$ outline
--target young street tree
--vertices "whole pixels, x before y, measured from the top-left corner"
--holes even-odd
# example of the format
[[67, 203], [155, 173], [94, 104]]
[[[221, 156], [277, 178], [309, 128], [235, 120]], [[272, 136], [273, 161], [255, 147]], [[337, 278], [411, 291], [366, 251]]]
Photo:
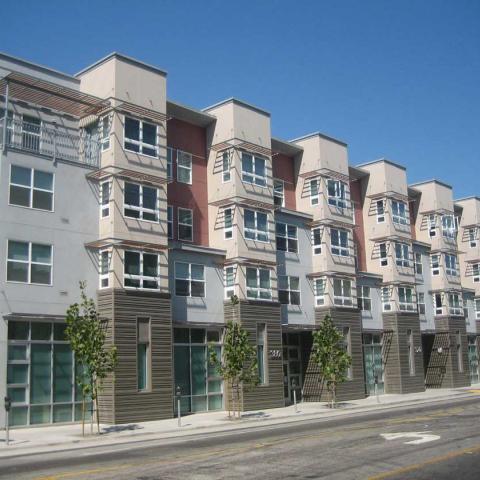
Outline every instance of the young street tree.
[[259, 384], [259, 377], [256, 354], [256, 350], [250, 343], [248, 337], [248, 332], [237, 322], [229, 321], [226, 326], [223, 343], [223, 353], [222, 358], [218, 357], [217, 353], [213, 347], [209, 348], [210, 363], [215, 366], [219, 374], [223, 379], [227, 386], [230, 393], [230, 401], [228, 405], [228, 415], [230, 419], [232, 410], [235, 419], [235, 412], [238, 412], [239, 419], [241, 407], [240, 400], [240, 390], [244, 391]]
[[312, 352], [314, 360], [319, 368], [323, 386], [326, 386], [331, 402], [331, 407], [334, 408], [336, 403], [336, 398], [337, 386], [347, 380], [347, 373], [352, 361], [345, 347], [345, 340], [343, 335], [335, 326], [332, 321], [330, 316], [326, 315], [318, 330], [313, 332], [313, 341]]
[[80, 288], [81, 302], [73, 304], [68, 308], [66, 315], [67, 328], [65, 333], [75, 355], [76, 363], [79, 367], [76, 376], [76, 381], [82, 393], [82, 434], [84, 434], [85, 416], [85, 407], [86, 399], [90, 397], [95, 406], [98, 433], [100, 433], [100, 419], [98, 397], [105, 379], [115, 368], [117, 361], [116, 347], [107, 348], [105, 344], [106, 340], [106, 333], [105, 324], [101, 319], [98, 313], [93, 299], [87, 297], [85, 290], [86, 286], [85, 282], [80, 282]]

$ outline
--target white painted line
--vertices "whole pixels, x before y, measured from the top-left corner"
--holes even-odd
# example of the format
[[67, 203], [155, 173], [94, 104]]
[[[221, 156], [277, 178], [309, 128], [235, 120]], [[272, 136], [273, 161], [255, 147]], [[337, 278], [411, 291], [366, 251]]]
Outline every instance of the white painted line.
[[406, 432], [392, 433], [380, 434], [386, 440], [395, 440], [405, 438], [413, 438], [416, 440], [411, 440], [403, 443], [409, 445], [417, 445], [434, 441], [439, 440], [441, 437], [438, 435], [432, 434], [428, 431], [421, 432]]

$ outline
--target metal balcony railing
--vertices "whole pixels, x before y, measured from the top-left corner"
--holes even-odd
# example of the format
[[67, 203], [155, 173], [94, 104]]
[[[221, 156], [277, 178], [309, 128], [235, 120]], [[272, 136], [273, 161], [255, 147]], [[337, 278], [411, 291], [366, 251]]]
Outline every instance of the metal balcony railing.
[[[100, 163], [101, 144], [83, 129], [76, 130], [49, 124], [44, 122], [32, 123], [5, 117], [0, 119], [0, 143], [3, 149], [4, 137], [7, 147], [31, 153], [38, 154], [50, 157], [54, 160], [65, 160], [77, 163], [98, 167]], [[4, 133], [5, 123], [6, 121], [6, 136]]]

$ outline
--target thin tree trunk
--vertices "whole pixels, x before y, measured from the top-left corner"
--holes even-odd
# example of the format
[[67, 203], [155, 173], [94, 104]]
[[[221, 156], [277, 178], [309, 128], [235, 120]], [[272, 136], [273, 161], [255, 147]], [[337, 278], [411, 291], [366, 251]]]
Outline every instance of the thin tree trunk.
[[228, 408], [228, 418], [231, 419], [231, 412], [233, 405], [233, 382], [230, 380], [227, 381], [228, 390], [228, 394], [229, 398], [227, 398]]
[[85, 404], [86, 402], [84, 393], [82, 393], [82, 436], [85, 436]]
[[96, 385], [95, 387], [95, 397], [96, 411], [97, 429], [98, 434], [100, 434], [100, 413], [99, 406], [98, 389]]

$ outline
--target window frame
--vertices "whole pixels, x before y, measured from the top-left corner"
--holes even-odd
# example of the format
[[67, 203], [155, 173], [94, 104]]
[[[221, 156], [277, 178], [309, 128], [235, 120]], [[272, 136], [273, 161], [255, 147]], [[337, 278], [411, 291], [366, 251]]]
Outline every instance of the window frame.
[[[409, 219], [408, 215], [409, 215], [408, 205], [403, 201], [391, 199], [392, 217], [392, 222], [396, 224], [406, 226], [410, 225]], [[401, 205], [403, 208], [403, 215], [402, 210]]]
[[380, 243], [379, 244], [379, 257], [380, 265], [381, 267], [388, 266], [388, 251], [387, 244], [386, 242], [382, 242]]
[[[275, 227], [276, 250], [291, 253], [298, 253], [298, 227], [292, 224], [288, 224], [284, 222], [276, 222]], [[279, 239], [285, 239], [285, 248], [279, 248]], [[282, 228], [284, 227], [284, 232], [279, 232], [279, 227]], [[294, 235], [295, 236], [291, 235], [290, 229], [294, 229]]]
[[[224, 225], [224, 238], [225, 240], [229, 240], [233, 239], [233, 218], [234, 216], [232, 207], [228, 207], [223, 209]], [[228, 216], [229, 220], [229, 226], [227, 226], [227, 212], [229, 212]]]
[[167, 205], [167, 238], [169, 239], [173, 239], [174, 237], [173, 233], [174, 231], [174, 215], [173, 217], [174, 211], [174, 207], [171, 205]]
[[[274, 205], [280, 207], [285, 207], [285, 181], [281, 179], [275, 178], [273, 180], [273, 189]], [[278, 187], [281, 186], [281, 191], [279, 195], [278, 193]], [[280, 199], [280, 203], [279, 203], [275, 200], [279, 198]]]
[[[448, 311], [449, 315], [456, 316], [462, 316], [463, 314], [463, 300], [461, 294], [453, 292], [449, 292], [448, 294], [447, 303]], [[453, 304], [453, 306], [451, 300], [453, 299], [454, 300]]]
[[376, 200], [376, 216], [377, 224], [386, 222], [385, 221], [385, 202], [382, 198], [382, 200]]
[[[100, 182], [99, 186], [100, 200], [100, 218], [108, 218], [110, 215], [110, 197], [112, 184], [109, 180], [105, 180], [107, 181]], [[104, 186], [107, 186], [107, 192], [104, 191]], [[108, 196], [105, 198], [105, 194]]]
[[[151, 390], [151, 382], [152, 378], [151, 371], [151, 317], [145, 317], [137, 316], [137, 336], [136, 334], [137, 346], [136, 358], [137, 366], [137, 390], [139, 393], [150, 392]], [[145, 384], [144, 388], [140, 388], [140, 381], [139, 348], [141, 346], [145, 346]], [[148, 340], [140, 340], [139, 329], [140, 323], [148, 323]]]
[[[398, 303], [399, 307], [399, 311], [413, 312], [416, 310], [415, 305], [415, 296], [413, 287], [402, 285], [397, 287]], [[405, 291], [403, 292], [404, 302], [402, 299], [401, 291]], [[409, 298], [408, 292], [410, 295], [411, 301], [408, 301], [408, 296]]]
[[[257, 186], [263, 188], [267, 188], [267, 177], [268, 179], [267, 170], [267, 158], [245, 151], [241, 151], [241, 165], [242, 183], [245, 183]], [[252, 172], [247, 172], [244, 168], [244, 156], [249, 156], [252, 160]], [[256, 173], [256, 165], [257, 161], [261, 161], [264, 165], [264, 177]], [[251, 177], [253, 181], [246, 180], [245, 177]]]
[[[158, 158], [159, 154], [158, 129], [159, 130], [158, 125], [154, 123], [145, 120], [141, 120], [137, 118], [126, 115], [124, 116], [123, 143], [123, 149], [126, 151], [146, 156], [152, 158]], [[131, 120], [135, 121], [139, 123], [139, 139], [137, 140], [128, 138], [126, 135], [126, 122], [127, 118]], [[155, 127], [155, 144], [149, 144], [143, 141], [143, 137], [144, 123]], [[148, 153], [144, 153], [143, 149], [144, 147], [155, 151], [155, 156]], [[136, 151], [126, 146], [127, 143], [138, 146], [139, 150], [140, 151]]]
[[227, 150], [222, 153], [222, 183], [227, 183], [231, 181], [231, 153]]
[[[325, 305], [326, 285], [326, 278], [322, 277], [318, 278], [315, 278], [314, 281], [315, 306], [321, 306]], [[321, 284], [321, 289], [319, 289], [319, 284]]]
[[[341, 228], [330, 227], [330, 248], [332, 255], [341, 257], [345, 258], [350, 256], [349, 237], [349, 230]], [[333, 233], [334, 231], [338, 232], [338, 244], [334, 244], [334, 237]], [[342, 233], [345, 237], [345, 242], [342, 242]]]
[[431, 272], [432, 276], [438, 276], [440, 273], [441, 259], [441, 255], [439, 254], [431, 254], [430, 256]]
[[[110, 269], [112, 252], [108, 249], [102, 249], [98, 251], [99, 257], [99, 289], [109, 288], [110, 284]], [[104, 266], [104, 254], [108, 255], [106, 261], [107, 259], [106, 274], [103, 270]], [[105, 279], [106, 283], [104, 284]]]
[[174, 178], [173, 173], [173, 167], [174, 159], [173, 161], [174, 153], [174, 148], [170, 147], [167, 146], [167, 168], [166, 166], [167, 172], [167, 180], [171, 182]]
[[[249, 299], [261, 301], [273, 301], [272, 283], [272, 279], [271, 270], [267, 268], [248, 266], [245, 270], [246, 294], [246, 298]], [[256, 270], [256, 287], [252, 287], [248, 286], [248, 270]], [[269, 288], [265, 288], [261, 287], [261, 280], [260, 278], [262, 270], [268, 272], [269, 282]], [[255, 297], [249, 296], [249, 291], [255, 291], [259, 294]], [[260, 295], [265, 292], [268, 296], [264, 298]]]
[[[230, 300], [231, 297], [236, 294], [236, 286], [235, 282], [236, 276], [236, 270], [235, 266], [231, 265], [229, 265], [224, 267], [224, 296], [226, 300]], [[233, 283], [229, 284], [228, 278], [229, 280], [228, 272], [230, 269], [232, 273]], [[231, 292], [231, 294], [228, 293]]]
[[456, 255], [454, 254], [445, 253], [444, 255], [445, 267], [445, 271], [448, 276], [457, 277], [459, 276], [459, 268], [458, 259]]
[[480, 281], [480, 263], [475, 263], [473, 264], [472, 265], [472, 277], [473, 283], [479, 283]]
[[[358, 286], [357, 284], [357, 302], [358, 308], [362, 311], [369, 312], [372, 310], [371, 287], [363, 285]], [[365, 308], [367, 304], [370, 308]]]
[[[192, 153], [188, 152], [178, 149], [176, 149], [176, 166], [177, 174], [176, 178], [178, 183], [189, 184], [187, 185], [192, 185], [193, 177], [193, 157]], [[180, 172], [187, 171], [188, 173], [188, 181], [180, 180]], [[180, 158], [189, 159], [189, 166], [180, 165]]]
[[[160, 255], [157, 253], [149, 252], [136, 249], [125, 249], [123, 252], [123, 262], [124, 266], [123, 271], [123, 288], [133, 290], [158, 291], [160, 290], [160, 275], [161, 271], [160, 264]], [[127, 274], [125, 270], [127, 265], [126, 262], [126, 252], [132, 253], [136, 253], [140, 255], [139, 271], [139, 275], [133, 274]], [[157, 276], [150, 276], [144, 275], [144, 255], [149, 255], [157, 257]], [[133, 281], [138, 280], [140, 284], [138, 287], [126, 285], [125, 282], [126, 279], [133, 280]], [[157, 286], [156, 288], [144, 287], [143, 285], [145, 281], [156, 282]]]
[[[160, 192], [158, 188], [149, 185], [145, 185], [137, 182], [125, 181], [123, 191], [123, 215], [124, 217], [145, 222], [154, 223], [156, 224], [159, 223], [160, 217]], [[137, 206], [126, 203], [126, 199], [127, 185], [134, 185], [139, 187], [138, 193], [139, 205]], [[155, 191], [156, 196], [155, 209], [147, 208], [143, 206], [144, 200], [144, 187]], [[136, 217], [126, 214], [127, 210], [135, 211], [139, 213], [139, 217]], [[155, 216], [155, 220], [148, 219], [144, 218], [144, 214], [151, 214]]]
[[381, 287], [380, 296], [381, 296], [382, 310], [384, 312], [392, 311], [392, 307], [391, 292], [389, 287], [385, 287]]
[[[395, 263], [397, 267], [410, 268], [410, 245], [406, 243], [402, 242], [395, 242]], [[401, 255], [399, 257], [398, 254], [400, 251]]]
[[[277, 279], [278, 289], [278, 296], [280, 304], [285, 305], [298, 307], [301, 306], [301, 294], [300, 277], [293, 275], [279, 275]], [[287, 303], [280, 301], [280, 292], [286, 292], [288, 299]], [[298, 289], [292, 289], [292, 278], [297, 279], [298, 283]], [[298, 293], [298, 303], [292, 303], [292, 293]], [[280, 288], [281, 279], [286, 279], [286, 288]]]
[[[10, 164], [8, 183], [8, 205], [10, 206], [52, 213], [55, 211], [55, 172], [50, 172], [30, 167], [14, 164]], [[29, 206], [16, 204], [11, 202], [11, 189], [12, 187], [25, 189], [29, 191]], [[51, 197], [52, 208], [50, 209], [39, 208], [33, 206], [34, 191], [52, 194]], [[28, 186], [12, 182], [12, 173], [13, 167], [24, 169], [30, 171], [30, 185]], [[52, 191], [34, 186], [35, 178], [35, 172], [51, 175], [52, 181]]]
[[[188, 262], [183, 262], [175, 261], [174, 264], [175, 297], [190, 298], [206, 298], [207, 294], [206, 289], [206, 278], [205, 265], [196, 263]], [[177, 280], [188, 282], [188, 287], [189, 295], [179, 295], [177, 292]], [[188, 265], [188, 276], [184, 278], [177, 275], [177, 265], [179, 264]], [[192, 295], [192, 281], [203, 285], [203, 295]], [[203, 279], [192, 279], [192, 266], [201, 267], [203, 272]]]
[[477, 247], [478, 243], [478, 238], [477, 240], [478, 232], [478, 231], [476, 227], [472, 227], [468, 229], [468, 238], [469, 246], [470, 248], [474, 248]]
[[[344, 278], [333, 278], [333, 305], [338, 306], [348, 307], [350, 308], [354, 307], [353, 302], [353, 284], [352, 280]], [[341, 295], [336, 295], [335, 290], [335, 282], [340, 282]], [[350, 296], [345, 295], [346, 291], [345, 285], [347, 281], [348, 283], [350, 292]]]
[[[326, 178], [327, 196], [327, 201], [328, 205], [333, 206], [340, 209], [344, 209], [348, 207], [347, 196], [347, 189], [348, 185], [340, 180], [332, 178]], [[330, 195], [330, 184], [333, 184], [334, 195]]]
[[[309, 182], [310, 204], [312, 206], [319, 205], [320, 201], [320, 180], [317, 176], [316, 178], [312, 178], [307, 181]], [[312, 194], [313, 191], [312, 186], [314, 183], [316, 186], [315, 191], [317, 192], [314, 194]]]
[[[455, 215], [451, 214], [444, 214], [446, 215], [442, 215], [441, 221], [442, 231], [442, 236], [447, 239], [452, 240], [456, 238], [457, 229], [456, 231], [456, 219]], [[450, 220], [450, 222], [446, 222], [446, 220]], [[446, 223], [450, 223], [450, 225], [446, 225]]]
[[415, 274], [418, 275], [423, 276], [423, 271], [422, 254], [419, 252], [414, 252], [414, 258]]
[[[323, 228], [321, 227], [316, 227], [311, 229], [311, 236], [313, 255], [320, 255], [322, 252], [322, 246]], [[318, 236], [319, 244], [315, 243], [316, 239], [315, 234], [318, 230]]]
[[[262, 243], [270, 243], [268, 223], [269, 222], [268, 213], [266, 212], [244, 208], [243, 212], [244, 216], [244, 227], [243, 231], [245, 240], [249, 240]], [[254, 222], [254, 228], [250, 228], [246, 226], [247, 212], [253, 212], [254, 216], [253, 218]], [[265, 215], [266, 219], [265, 225], [267, 226], [265, 231], [258, 229], [259, 222], [258, 221], [258, 215]], [[253, 234], [254, 238], [247, 236], [247, 231], [249, 234]], [[265, 235], [265, 240], [258, 237]]]
[[[177, 210], [177, 239], [180, 241], [193, 242], [194, 238], [193, 231], [193, 224], [194, 220], [193, 215], [193, 209], [190, 209], [182, 207], [178, 207]], [[186, 211], [190, 212], [191, 220], [191, 224], [188, 224], [180, 221], [180, 211]], [[191, 229], [191, 238], [182, 238], [180, 234], [180, 227], [190, 227]]]
[[[425, 292], [417, 292], [417, 308], [419, 315], [426, 315], [426, 309], [425, 296]], [[423, 309], [422, 307], [423, 305]]]
[[441, 293], [434, 293], [434, 301], [435, 315], [443, 315], [443, 311], [444, 303]]
[[[268, 385], [268, 372], [267, 339], [267, 327], [266, 323], [257, 323], [256, 328], [256, 336], [257, 358], [257, 362], [259, 378], [259, 386]], [[260, 363], [260, 357], [262, 361]], [[260, 365], [263, 367], [261, 369]]]

